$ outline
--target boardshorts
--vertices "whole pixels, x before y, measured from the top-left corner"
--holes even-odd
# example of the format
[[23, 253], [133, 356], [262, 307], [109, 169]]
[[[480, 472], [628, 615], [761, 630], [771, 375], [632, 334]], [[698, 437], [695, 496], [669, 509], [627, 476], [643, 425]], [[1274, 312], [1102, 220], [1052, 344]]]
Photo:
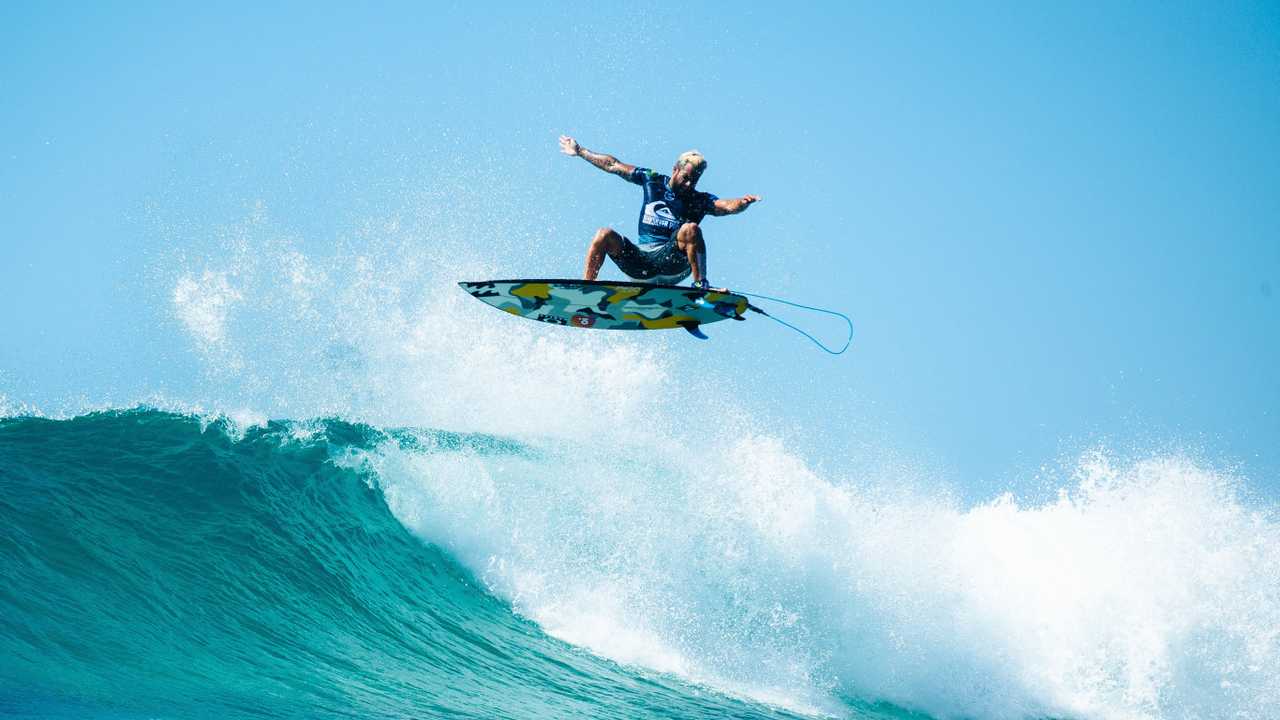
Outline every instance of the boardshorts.
[[634, 279], [657, 284], [676, 285], [690, 275], [691, 269], [686, 254], [679, 249], [677, 242], [673, 239], [666, 241], [644, 242], [645, 238], [641, 238], [642, 242], [638, 245], [627, 238], [622, 236], [622, 249], [618, 256], [613, 258], [615, 263], [623, 273]]

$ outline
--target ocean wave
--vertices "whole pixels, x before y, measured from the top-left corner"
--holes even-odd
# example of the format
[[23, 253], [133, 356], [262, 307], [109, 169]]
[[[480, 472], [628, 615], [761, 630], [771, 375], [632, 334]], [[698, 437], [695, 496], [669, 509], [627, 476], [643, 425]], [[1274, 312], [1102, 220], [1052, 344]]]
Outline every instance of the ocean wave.
[[650, 708], [682, 708], [687, 715], [775, 716], [768, 708], [743, 704], [652, 673], [626, 669], [551, 639], [483, 588], [447, 554], [413, 536], [390, 514], [374, 480], [351, 468], [344, 458], [384, 446], [436, 456], [521, 457], [528, 451], [511, 440], [463, 433], [383, 430], [336, 420], [255, 423], [238, 427], [229, 419], [139, 409], [96, 413], [67, 420], [26, 417], [0, 420], [0, 666], [0, 709], [12, 715], [128, 717], [402, 717], [406, 716], [635, 717]]
[[58, 420], [14, 416], [0, 422], [0, 658], [0, 695], [10, 713], [96, 715], [316, 715], [600, 716], [812, 714], [899, 717], [909, 708], [939, 717], [1262, 718], [1280, 697], [1280, 526], [1273, 506], [1243, 496], [1238, 481], [1174, 455], [1121, 463], [1100, 452], [1084, 456], [1056, 500], [1032, 505], [1007, 495], [972, 507], [823, 477], [769, 436], [742, 434], [724, 447], [616, 446], [606, 455], [588, 443], [407, 428], [387, 429], [332, 419], [280, 423], [247, 413], [187, 415], [142, 408]]

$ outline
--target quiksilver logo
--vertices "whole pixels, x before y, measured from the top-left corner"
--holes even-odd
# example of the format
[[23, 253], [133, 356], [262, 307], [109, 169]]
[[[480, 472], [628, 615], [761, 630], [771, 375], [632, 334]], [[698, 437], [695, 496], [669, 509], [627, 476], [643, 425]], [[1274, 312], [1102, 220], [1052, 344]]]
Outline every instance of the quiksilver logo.
[[644, 224], [666, 227], [675, 227], [678, 221], [664, 201], [654, 201], [646, 205], [644, 211]]

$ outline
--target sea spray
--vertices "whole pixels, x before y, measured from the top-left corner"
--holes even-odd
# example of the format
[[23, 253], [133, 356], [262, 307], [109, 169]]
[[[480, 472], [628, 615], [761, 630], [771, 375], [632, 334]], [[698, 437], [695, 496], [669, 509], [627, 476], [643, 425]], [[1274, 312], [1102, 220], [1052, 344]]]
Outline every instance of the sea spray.
[[[624, 333], [550, 333], [532, 323], [512, 324], [458, 290], [455, 277], [487, 275], [493, 269], [450, 246], [415, 246], [400, 238], [388, 249], [308, 257], [293, 238], [274, 235], [266, 218], [255, 218], [233, 233], [235, 242], [198, 260], [185, 256], [172, 279], [171, 315], [204, 361], [206, 394], [215, 407], [251, 406], [280, 417], [351, 416], [385, 425], [406, 424], [488, 432], [554, 435], [578, 432], [577, 418], [591, 417], [617, 425], [654, 424], [666, 417], [653, 403], [654, 391], [670, 382], [661, 337], [642, 343]], [[558, 416], [537, 410], [557, 406]]]
[[[373, 422], [516, 437], [526, 452], [503, 458], [465, 450], [447, 455], [386, 443], [349, 452], [342, 461], [373, 478], [397, 518], [428, 543], [443, 548], [515, 610], [555, 636], [605, 657], [786, 707], [842, 713], [858, 703], [885, 700], [945, 717], [1187, 718], [1217, 716], [1258, 717], [1278, 699], [1276, 509], [1241, 499], [1239, 480], [1172, 452], [1125, 459], [1098, 452], [1079, 459], [1054, 501], [1030, 503], [1010, 495], [966, 506], [905, 463], [870, 477], [843, 468], [867, 468], [866, 458], [823, 458], [821, 471], [740, 406], [741, 384], [667, 338], [585, 333], [496, 317], [453, 287], [457, 278], [493, 276], [492, 261], [433, 229], [373, 224], [368, 245], [314, 257], [260, 215], [224, 251], [182, 263], [172, 286], [208, 289], [173, 296], [174, 316], [206, 359], [212, 407], [255, 407], [275, 417], [342, 416]], [[808, 433], [846, 432], [822, 421]]]

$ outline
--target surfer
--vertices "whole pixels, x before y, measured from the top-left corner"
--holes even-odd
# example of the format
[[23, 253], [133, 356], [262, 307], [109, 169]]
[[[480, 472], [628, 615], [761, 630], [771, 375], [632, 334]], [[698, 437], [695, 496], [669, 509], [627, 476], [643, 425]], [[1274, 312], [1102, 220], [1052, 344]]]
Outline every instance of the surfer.
[[591, 242], [585, 259], [584, 280], [595, 280], [607, 254], [622, 272], [631, 278], [661, 284], [675, 284], [692, 275], [694, 287], [708, 289], [706, 250], [700, 223], [706, 215], [720, 216], [740, 213], [761, 198], [755, 194], [727, 200], [694, 189], [708, 163], [696, 149], [684, 152], [677, 159], [669, 176], [621, 162], [613, 156], [589, 151], [571, 137], [562, 135], [559, 140], [562, 153], [580, 157], [600, 169], [643, 187], [644, 199], [635, 243], [608, 227], [599, 228]]

